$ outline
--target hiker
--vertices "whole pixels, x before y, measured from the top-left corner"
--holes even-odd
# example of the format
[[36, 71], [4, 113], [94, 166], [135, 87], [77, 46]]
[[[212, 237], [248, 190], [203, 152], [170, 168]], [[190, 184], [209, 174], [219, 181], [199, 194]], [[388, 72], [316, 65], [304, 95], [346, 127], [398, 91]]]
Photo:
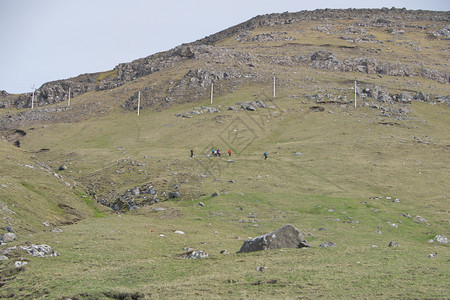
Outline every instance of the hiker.
[[218, 151], [218, 156], [221, 157], [221, 150], [220, 149], [216, 150]]
[[264, 159], [266, 160], [268, 156], [267, 152], [264, 152]]
[[212, 148], [212, 155], [216, 156], [215, 155], [215, 150], [216, 149]]
[[228, 150], [229, 158], [231, 155], [231, 149]]
[[194, 153], [193, 149], [190, 150], [191, 156], [192, 157], [194, 157]]

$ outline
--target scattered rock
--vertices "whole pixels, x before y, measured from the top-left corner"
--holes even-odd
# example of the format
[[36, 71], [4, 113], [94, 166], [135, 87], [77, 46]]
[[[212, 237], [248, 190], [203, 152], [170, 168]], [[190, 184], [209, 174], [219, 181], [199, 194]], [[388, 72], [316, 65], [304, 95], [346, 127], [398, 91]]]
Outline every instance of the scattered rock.
[[218, 192], [214, 192], [211, 196], [211, 197], [215, 197], [220, 195], [220, 193]]
[[11, 232], [7, 232], [9, 233], [5, 233], [0, 236], [0, 241], [4, 242], [6, 243], [11, 242], [17, 239], [15, 234]]
[[139, 187], [134, 187], [131, 191], [132, 195], [136, 196], [140, 195], [141, 191]]
[[20, 268], [28, 264], [28, 262], [24, 261], [16, 261], [14, 264], [14, 265], [16, 268]]
[[67, 169], [67, 166], [63, 165], [62, 165], [58, 167], [58, 171], [62, 171]]
[[10, 225], [7, 226], [3, 228], [3, 229], [7, 231], [7, 232], [14, 233], [15, 233], [15, 232], [12, 226]]
[[185, 233], [185, 232], [178, 230], [174, 231], [175, 234], [179, 234], [184, 235]]
[[10, 259], [6, 256], [2, 255], [0, 255], [0, 261], [5, 261]]
[[168, 197], [169, 199], [173, 199], [181, 197], [181, 193], [178, 191], [174, 191], [176, 192], [170, 192], [168, 193]]
[[438, 256], [438, 254], [436, 253], [431, 254], [427, 255], [427, 258], [434, 258]]
[[315, 112], [322, 112], [326, 109], [324, 107], [320, 106], [311, 106], [310, 109]]
[[337, 247], [337, 245], [333, 242], [325, 242], [327, 243], [323, 243], [318, 246], [322, 248], [331, 247]]
[[56, 229], [52, 229], [51, 232], [57, 233], [61, 233], [62, 231], [62, 229], [58, 228], [54, 228]]
[[163, 211], [166, 209], [161, 207], [157, 207], [152, 210], [154, 211]]
[[444, 235], [437, 235], [435, 238], [437, 242], [444, 244], [447, 244], [448, 242], [448, 238]]
[[178, 256], [178, 258], [185, 259], [196, 259], [209, 257], [209, 254], [202, 250], [190, 250], [192, 251], [188, 251]]
[[391, 241], [388, 246], [389, 247], [398, 247], [401, 245], [399, 243], [395, 241]]
[[265, 271], [267, 268], [268, 267], [260, 266], [256, 268], [256, 271], [262, 272], [266, 272]]
[[220, 253], [225, 255], [230, 253], [226, 250], [224, 249], [220, 251]]
[[33, 244], [30, 246], [19, 246], [18, 249], [20, 250], [24, 250], [29, 254], [33, 256], [42, 257], [52, 257], [59, 256], [59, 254], [49, 246], [44, 244], [39, 245], [35, 245]]
[[425, 223], [426, 225], [430, 225], [430, 223], [424, 218], [420, 216], [416, 216], [416, 219], [413, 221], [416, 223]]
[[275, 231], [255, 238], [250, 240], [245, 241], [238, 253], [245, 253], [257, 251], [284, 248], [297, 248], [310, 247], [310, 246], [305, 239], [303, 234], [298, 229], [293, 226], [288, 224], [279, 229]]
[[202, 202], [197, 203], [200, 205], [198, 206], [204, 207], [206, 205]]

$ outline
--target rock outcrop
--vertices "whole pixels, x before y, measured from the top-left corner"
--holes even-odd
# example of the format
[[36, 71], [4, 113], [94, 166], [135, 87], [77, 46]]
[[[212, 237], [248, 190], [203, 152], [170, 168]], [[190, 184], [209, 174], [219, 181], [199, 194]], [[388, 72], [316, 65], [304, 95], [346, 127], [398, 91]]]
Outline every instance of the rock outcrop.
[[310, 247], [310, 246], [305, 239], [303, 234], [298, 229], [293, 226], [288, 224], [279, 229], [275, 231], [255, 238], [244, 242], [239, 251], [241, 253], [245, 253], [264, 250], [269, 250], [283, 248], [297, 248]]

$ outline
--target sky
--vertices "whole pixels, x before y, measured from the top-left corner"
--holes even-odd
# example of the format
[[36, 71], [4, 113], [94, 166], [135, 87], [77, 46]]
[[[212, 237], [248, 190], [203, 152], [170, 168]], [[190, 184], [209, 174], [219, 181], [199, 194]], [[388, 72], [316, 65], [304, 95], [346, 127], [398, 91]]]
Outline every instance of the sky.
[[192, 42], [263, 14], [289, 12], [330, 8], [373, 8], [392, 7], [414, 9], [450, 11], [450, 1], [446, 0], [373, 0], [369, 1], [365, 0], [316, 0], [312, 1], [294, 0], [158, 0], [0, 0], [0, 90], [5, 90], [10, 93], [27, 93], [47, 82], [75, 77], [81, 74], [112, 70], [116, 65], [171, 49], [183, 43]]

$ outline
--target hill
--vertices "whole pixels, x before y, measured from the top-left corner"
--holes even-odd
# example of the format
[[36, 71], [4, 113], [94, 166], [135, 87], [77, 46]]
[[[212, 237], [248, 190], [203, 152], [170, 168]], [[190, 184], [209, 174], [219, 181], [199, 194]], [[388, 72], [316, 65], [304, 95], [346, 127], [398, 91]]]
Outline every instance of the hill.
[[[201, 40], [117, 66], [114, 70], [44, 84], [37, 92], [36, 108], [29, 109], [30, 95], [2, 95], [1, 126], [4, 142], [0, 143], [2, 174], [1, 198], [2, 228], [13, 226], [18, 239], [1, 247], [46, 243], [56, 249], [61, 256], [38, 258], [15, 252], [1, 263], [1, 298], [105, 299], [184, 298], [319, 298], [366, 298], [445, 298], [448, 293], [448, 246], [435, 236], [449, 236], [448, 209], [450, 131], [448, 72], [448, 13], [397, 9], [359, 10], [350, 9], [262, 15]], [[311, 249], [284, 249], [242, 254], [236, 253], [245, 239], [270, 232], [290, 222], [305, 233]], [[197, 260], [177, 259], [185, 247], [205, 250], [211, 257]], [[211, 156], [211, 148], [221, 148], [223, 157]], [[70, 107], [66, 99], [69, 86], [72, 92]], [[137, 102], [140, 94], [141, 108], [137, 117]], [[320, 247], [330, 241], [338, 247]], [[16, 261], [28, 264], [15, 268]], [[213, 101], [209, 92], [214, 84]]]

